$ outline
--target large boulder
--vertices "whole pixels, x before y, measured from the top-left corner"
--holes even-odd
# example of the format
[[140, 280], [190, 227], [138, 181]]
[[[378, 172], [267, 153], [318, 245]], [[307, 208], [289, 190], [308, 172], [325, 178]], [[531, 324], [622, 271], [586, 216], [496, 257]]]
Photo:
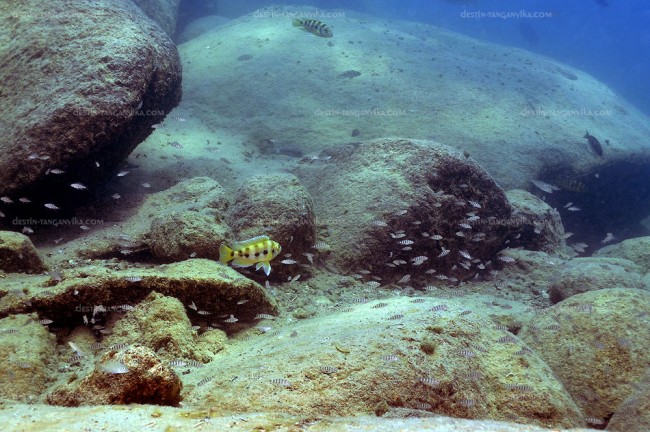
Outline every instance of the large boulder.
[[331, 262], [346, 270], [355, 271], [362, 269], [381, 274], [386, 279], [401, 278], [407, 275], [431, 278], [430, 274], [467, 279], [490, 268], [488, 263], [502, 248], [510, 227], [511, 208], [504, 193], [490, 176], [474, 161], [461, 152], [436, 142], [401, 139], [384, 139], [367, 142], [341, 145], [323, 152], [317, 160], [310, 159], [295, 171], [314, 198], [319, 216], [326, 226], [332, 251]]
[[623, 258], [632, 261], [640, 267], [640, 271], [645, 274], [650, 273], [650, 237], [639, 237], [637, 238], [629, 239], [616, 244], [610, 245], [598, 250], [594, 253], [594, 256], [603, 257]]
[[180, 0], [133, 0], [135, 4], [143, 10], [147, 16], [153, 20], [171, 37], [173, 37], [176, 31], [176, 24], [178, 11]]
[[604, 423], [630, 394], [631, 384], [642, 378], [650, 361], [650, 353], [647, 348], [650, 344], [650, 322], [647, 318], [650, 311], [650, 292], [634, 289], [612, 288], [577, 294], [537, 314], [521, 331], [518, 336], [545, 359], [553, 372], [593, 424]]
[[53, 204], [63, 211], [78, 204], [87, 191], [69, 187], [73, 183], [81, 183], [89, 188], [113, 174], [131, 151], [153, 131], [152, 126], [160, 122], [169, 111], [178, 104], [181, 96], [181, 68], [178, 53], [170, 38], [132, 2], [109, 0], [99, 3], [94, 1], [58, 2], [28, 0], [23, 2], [1, 2], [0, 10], [0, 81], [11, 85], [0, 92], [0, 102], [4, 108], [0, 114], [0, 195], [16, 201], [24, 196], [32, 202], [27, 204], [3, 204], [3, 212], [8, 214], [19, 212], [32, 216], [40, 212], [55, 212], [55, 207], [45, 208], [44, 204]]

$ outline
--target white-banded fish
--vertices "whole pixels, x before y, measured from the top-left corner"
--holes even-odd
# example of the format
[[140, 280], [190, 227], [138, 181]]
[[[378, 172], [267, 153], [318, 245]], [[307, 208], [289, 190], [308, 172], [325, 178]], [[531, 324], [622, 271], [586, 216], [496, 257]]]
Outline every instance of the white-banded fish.
[[103, 372], [111, 374], [121, 374], [129, 372], [128, 367], [124, 363], [117, 361], [108, 361], [101, 364], [100, 368]]
[[418, 381], [423, 384], [430, 387], [437, 387], [440, 383], [441, 382], [431, 377], [419, 377]]
[[337, 372], [338, 372], [338, 368], [331, 366], [321, 366], [320, 369], [321, 372], [325, 374], [333, 374]]
[[333, 34], [330, 28], [324, 23], [317, 20], [300, 18], [296, 18], [292, 20], [292, 25], [295, 27], [300, 27], [313, 34], [320, 37], [327, 38], [333, 37]]
[[72, 183], [70, 186], [75, 189], [79, 190], [83, 190], [87, 189], [87, 187], [81, 183]]
[[271, 379], [270, 383], [283, 387], [292, 387], [292, 384], [288, 379], [284, 378], [274, 378], [276, 379]]
[[47, 203], [43, 205], [45, 207], [52, 210], [59, 210], [60, 208], [54, 204], [52, 203]]

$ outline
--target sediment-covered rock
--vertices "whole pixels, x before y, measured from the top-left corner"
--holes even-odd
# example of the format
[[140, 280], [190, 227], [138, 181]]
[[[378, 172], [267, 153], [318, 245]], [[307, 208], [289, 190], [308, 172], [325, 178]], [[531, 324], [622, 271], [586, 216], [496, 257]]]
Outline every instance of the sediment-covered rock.
[[44, 264], [36, 249], [29, 238], [23, 234], [9, 231], [0, 231], [0, 270], [5, 272], [24, 273], [39, 273], [45, 270]]
[[650, 353], [647, 349], [650, 344], [650, 292], [635, 289], [613, 288], [577, 294], [539, 313], [522, 330], [518, 335], [544, 359], [587, 417], [605, 421], [630, 394], [630, 383], [639, 380], [644, 374], [650, 359]]
[[639, 238], [628, 239], [616, 244], [610, 245], [598, 250], [594, 254], [594, 256], [603, 257], [623, 258], [632, 261], [640, 267], [641, 273], [645, 274], [650, 273], [650, 237], [637, 237]]
[[52, 362], [55, 355], [54, 347], [56, 340], [55, 336], [48, 332], [48, 327], [36, 321], [40, 318], [33, 314], [31, 315], [15, 315], [0, 319], [0, 381], [4, 384], [0, 386], [0, 398], [26, 402], [35, 402], [46, 389], [55, 372], [52, 368]]
[[641, 269], [631, 261], [619, 258], [597, 257], [590, 257], [586, 258], [575, 258], [564, 263], [558, 271], [551, 276], [548, 292], [553, 303], [557, 303], [574, 295], [590, 291], [609, 288], [624, 288], [645, 289], [646, 285], [642, 277], [637, 271]]
[[[11, 83], [11, 91], [1, 92], [0, 130], [3, 138], [0, 144], [0, 195], [12, 198], [27, 197], [32, 202], [24, 205], [3, 205], [3, 213], [34, 216], [45, 213], [59, 216], [76, 206], [89, 190], [115, 172], [131, 151], [153, 131], [152, 126], [160, 122], [169, 111], [178, 104], [181, 96], [181, 68], [178, 53], [170, 38], [137, 7], [131, 2], [109, 0], [99, 3], [89, 0], [70, 2], [46, 2], [37, 0], [3, 2], [0, 7], [0, 82]], [[84, 184], [88, 190], [72, 189], [69, 185], [78, 182]]]
[[331, 262], [348, 271], [369, 270], [386, 279], [398, 279], [404, 276], [432, 278], [431, 274], [467, 279], [490, 268], [485, 264], [479, 269], [478, 263], [490, 261], [503, 247], [511, 222], [511, 208], [504, 193], [487, 173], [475, 162], [459, 151], [435, 142], [400, 139], [382, 139], [374, 141], [337, 146], [324, 152], [316, 159], [308, 159], [295, 171], [314, 198], [319, 216], [326, 226], [332, 248]]
[[304, 253], [314, 253], [315, 227], [314, 205], [311, 197], [299, 179], [291, 174], [280, 173], [276, 174], [260, 175], [248, 179], [239, 189], [234, 203], [227, 213], [227, 223], [232, 229], [238, 241], [266, 234], [273, 240], [279, 242], [282, 248], [281, 256], [271, 262], [274, 278], [283, 278], [290, 273], [295, 275], [295, 271], [279, 263], [284, 255], [291, 256], [294, 260], [308, 263]]
[[563, 254], [566, 247], [565, 234], [559, 213], [539, 198], [524, 190], [517, 189], [507, 191], [506, 196], [513, 209], [510, 228], [509, 247], [523, 247], [529, 250], [539, 250], [550, 253]]
[[151, 349], [140, 346], [126, 348], [121, 351], [112, 350], [103, 355], [99, 361], [94, 371], [79, 382], [55, 389], [47, 398], [47, 402], [53, 405], [69, 406], [92, 405], [122, 405], [136, 403], [140, 404], [177, 405], [181, 398], [182, 382], [176, 373], [159, 359]]

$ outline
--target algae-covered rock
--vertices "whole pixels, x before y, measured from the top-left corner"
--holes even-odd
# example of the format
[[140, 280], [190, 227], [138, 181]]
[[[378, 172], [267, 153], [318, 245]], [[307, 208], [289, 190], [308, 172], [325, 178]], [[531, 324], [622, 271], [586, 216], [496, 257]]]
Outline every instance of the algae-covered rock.
[[154, 21], [172, 38], [176, 32], [176, 22], [180, 0], [133, 0], [136, 5], [150, 18]]
[[177, 405], [181, 398], [182, 383], [180, 379], [172, 369], [164, 364], [160, 360], [151, 349], [140, 346], [128, 348], [122, 351], [111, 351], [104, 354], [99, 361], [94, 371], [79, 382], [57, 388], [47, 396], [48, 404], [66, 406], [97, 405], [116, 404], [120, 405], [136, 403], [142, 404]]
[[34, 402], [46, 390], [48, 383], [52, 378], [54, 372], [51, 367], [55, 352], [54, 348], [55, 336], [48, 332], [48, 327], [38, 323], [36, 315], [14, 315], [0, 320], [0, 382], [0, 397], [12, 400], [27, 402]]
[[530, 250], [538, 250], [550, 253], [562, 253], [566, 247], [564, 228], [559, 213], [543, 201], [527, 191], [517, 189], [507, 191], [506, 196], [513, 209], [509, 238], [509, 247], [523, 247]]
[[[398, 279], [408, 274], [415, 278], [431, 277], [425, 272], [470, 279], [478, 272], [489, 271], [489, 267], [477, 268], [475, 260], [490, 261], [501, 248], [509, 230], [511, 209], [504, 193], [490, 176], [474, 161], [459, 151], [435, 142], [403, 139], [382, 139], [368, 142], [341, 145], [323, 152], [318, 159], [307, 161], [295, 171], [314, 197], [320, 220], [326, 225], [332, 250], [330, 262], [345, 270], [355, 272], [362, 269], [378, 272], [385, 279]], [[416, 257], [425, 257], [423, 262], [417, 262]]]
[[[313, 247], [315, 240], [315, 223], [314, 206], [310, 195], [297, 177], [290, 174], [279, 173], [255, 176], [248, 179], [239, 189], [233, 206], [229, 209], [226, 220], [236, 236], [236, 240], [243, 240], [262, 235], [267, 235], [273, 240], [279, 242], [282, 247], [282, 255], [290, 254], [296, 260], [308, 261], [303, 257], [304, 253], [314, 252]], [[278, 265], [279, 259], [271, 262], [273, 270], [272, 274], [275, 278], [283, 277], [291, 271]]]
[[123, 343], [130, 344], [137, 343], [151, 349], [168, 360], [179, 358], [195, 360], [201, 362], [209, 362], [214, 354], [221, 350], [226, 339], [225, 333], [219, 330], [213, 331], [222, 335], [220, 345], [214, 339], [211, 344], [204, 344], [191, 328], [192, 324], [186, 314], [186, 309], [178, 299], [152, 292], [113, 326], [112, 333], [105, 341], [106, 346]]
[[650, 273], [650, 237], [640, 237], [622, 241], [621, 243], [614, 244], [600, 249], [594, 253], [594, 256], [622, 258], [632, 261], [640, 267], [642, 273]]
[[650, 361], [650, 353], [647, 348], [650, 344], [650, 292], [633, 289], [613, 288], [577, 294], [541, 312], [522, 329], [519, 336], [545, 360], [587, 417], [604, 420], [625, 400], [632, 390], [631, 384], [642, 377]]
[[169, 214], [157, 217], [151, 222], [149, 245], [152, 255], [157, 259], [164, 262], [181, 261], [193, 257], [219, 260], [219, 244], [225, 241], [230, 234], [229, 228], [224, 224], [218, 223], [213, 216], [193, 211], [185, 211], [179, 213]]
[[[222, 232], [223, 215], [229, 205], [225, 192], [219, 183], [207, 177], [197, 177], [177, 183], [170, 188], [147, 196], [136, 212], [120, 225], [119, 229], [108, 229], [100, 231], [67, 246], [78, 250], [78, 255], [83, 258], [101, 258], [118, 257], [122, 259], [132, 257], [131, 252], [154, 249], [156, 254], [164, 261], [188, 259], [194, 251], [197, 257], [212, 257], [213, 253], [209, 244], [209, 235]], [[173, 223], [178, 217], [183, 219], [182, 231], [168, 238], [164, 237], [172, 231]], [[212, 247], [218, 252], [219, 238], [215, 238]], [[204, 227], [197, 226], [198, 223], [206, 223]]]
[[641, 275], [635, 271], [639, 269], [633, 262], [621, 259], [601, 257], [591, 257], [587, 258], [575, 258], [567, 262], [552, 276], [548, 292], [553, 303], [557, 303], [573, 295], [596, 290], [615, 287], [620, 288], [626, 288], [645, 289], [645, 283]]
[[[166, 296], [176, 297], [183, 305], [195, 304], [197, 308], [213, 315], [232, 314], [239, 319], [237, 326], [252, 322], [257, 313], [277, 314], [277, 305], [262, 286], [231, 269], [216, 262], [202, 259], [192, 259], [187, 261], [154, 267], [118, 271], [98, 266], [78, 267], [66, 273], [66, 278], [53, 287], [46, 286], [47, 277], [40, 277], [44, 283], [37, 287], [32, 279], [16, 280], [16, 286], [23, 286], [27, 293], [23, 296], [9, 295], [0, 298], [0, 316], [34, 310], [54, 320], [58, 326], [76, 327], [83, 322], [83, 316], [93, 312], [96, 306], [100, 305], [113, 312], [118, 306], [137, 304], [154, 291]], [[192, 309], [191, 321], [206, 319]]]
[[0, 231], [0, 270], [5, 272], [26, 273], [39, 273], [45, 270], [43, 262], [36, 249], [29, 238], [23, 234], [9, 231]]
[[650, 430], [650, 367], [639, 382], [634, 383], [634, 391], [617, 407], [616, 411], [607, 424], [607, 430], [619, 432], [644, 432]]
[[[57, 216], [79, 205], [80, 198], [87, 197], [82, 191], [71, 191], [70, 183], [81, 182], [89, 188], [107, 180], [138, 144], [153, 132], [152, 126], [159, 122], [181, 99], [181, 68], [179, 56], [171, 39], [133, 3], [118, 0], [61, 2], [27, 1], [0, 3], [0, 82], [12, 83], [12, 90], [1, 92], [0, 101], [4, 108], [0, 113], [0, 128], [3, 138], [0, 144], [0, 196], [27, 197], [33, 203], [28, 206], [2, 207], [6, 214], [22, 214], [35, 218], [42, 213], [52, 218], [52, 211], [43, 205], [52, 202], [61, 209]], [[62, 171], [57, 175], [47, 175], [55, 168]]]
[[[402, 297], [381, 300], [355, 306], [352, 311], [340, 312], [295, 322], [272, 335], [259, 335], [247, 339], [218, 355], [218, 359], [201, 370], [212, 379], [206, 383], [194, 378], [190, 383], [198, 385], [187, 394], [184, 403], [230, 412], [270, 411], [305, 416], [344, 416], [386, 412], [386, 408], [409, 408], [452, 417], [514, 420], [521, 423], [560, 427], [583, 426], [583, 416], [541, 357], [516, 336], [497, 328], [485, 306], [468, 309], [469, 299], [457, 300], [419, 299], [417, 303]], [[438, 345], [432, 354], [423, 353], [420, 342], [424, 336]], [[473, 304], [483, 304], [478, 299]]]

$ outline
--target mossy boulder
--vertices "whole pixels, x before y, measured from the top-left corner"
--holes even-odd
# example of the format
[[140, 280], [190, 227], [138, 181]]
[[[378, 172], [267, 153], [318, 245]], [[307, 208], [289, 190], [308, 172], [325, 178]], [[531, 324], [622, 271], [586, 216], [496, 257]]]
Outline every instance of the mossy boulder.
[[650, 293], [642, 290], [621, 288], [610, 288], [574, 295], [563, 301], [538, 313], [534, 319], [523, 327], [518, 336], [544, 359], [587, 417], [605, 420], [626, 399], [632, 390], [631, 383], [638, 381], [643, 375], [650, 361], [650, 353], [647, 348], [650, 344]]
[[39, 316], [33, 315], [14, 315], [0, 320], [0, 363], [2, 367], [0, 371], [0, 379], [5, 385], [0, 386], [0, 398], [26, 402], [35, 402], [46, 389], [49, 382], [54, 377], [53, 362], [55, 352], [54, 348], [56, 340], [55, 336], [49, 332], [47, 327], [37, 322]]
[[551, 302], [557, 303], [574, 295], [590, 291], [615, 287], [620, 288], [646, 289], [645, 283], [642, 277], [637, 271], [639, 267], [629, 260], [603, 257], [589, 257], [587, 258], [575, 258], [564, 263], [558, 271], [550, 277], [551, 282], [548, 290]]
[[610, 257], [627, 259], [637, 264], [640, 268], [640, 272], [644, 274], [650, 273], [650, 236], [643, 237], [628, 239], [616, 244], [610, 245], [600, 249], [594, 253], [594, 256], [603, 257]]
[[0, 231], [0, 270], [10, 273], [39, 273], [44, 271], [45, 267], [43, 262], [32, 242], [26, 235], [19, 233], [7, 231]]

